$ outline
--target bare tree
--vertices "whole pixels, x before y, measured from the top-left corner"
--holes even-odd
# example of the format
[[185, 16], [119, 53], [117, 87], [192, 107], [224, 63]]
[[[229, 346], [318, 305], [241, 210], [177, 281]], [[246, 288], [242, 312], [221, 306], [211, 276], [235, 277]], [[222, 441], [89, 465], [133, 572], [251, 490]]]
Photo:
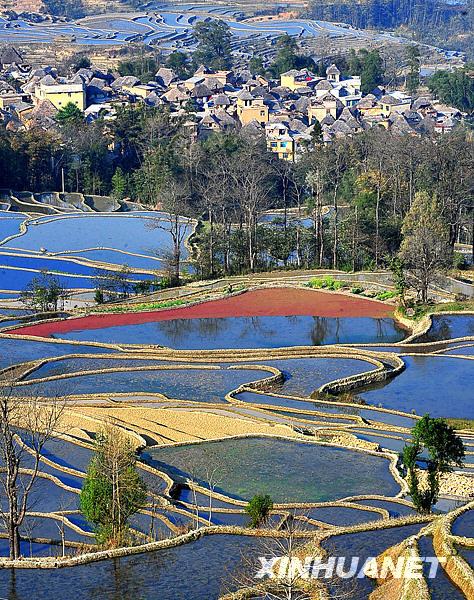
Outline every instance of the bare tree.
[[[281, 533], [279, 537], [261, 538], [254, 551], [243, 554], [240, 567], [233, 573], [228, 575], [228, 581], [223, 587], [238, 589], [223, 596], [219, 600], [241, 600], [255, 598], [270, 600], [311, 600], [317, 597], [323, 600], [348, 600], [354, 597], [354, 585], [331, 576], [324, 579], [324, 585], [321, 579], [311, 577], [311, 560], [321, 556], [313, 557], [314, 553], [325, 554], [322, 549], [315, 549], [312, 543], [307, 546], [308, 531], [305, 527], [305, 520], [289, 512], [283, 519], [278, 529]], [[330, 595], [327, 586], [332, 590]]]
[[159, 196], [160, 203], [165, 213], [163, 217], [150, 220], [148, 226], [151, 229], [162, 229], [170, 234], [172, 241], [172, 258], [173, 266], [171, 276], [172, 280], [171, 285], [178, 285], [180, 278], [180, 269], [182, 248], [182, 244], [189, 232], [189, 220], [181, 216], [189, 211], [189, 205], [190, 195], [189, 184], [184, 180], [179, 182], [174, 178], [170, 177], [161, 189]]
[[237, 153], [232, 157], [232, 164], [230, 168], [230, 173], [233, 180], [234, 192], [239, 199], [240, 206], [243, 214], [247, 236], [249, 266], [251, 271], [255, 270], [257, 254], [258, 221], [262, 214], [269, 206], [272, 193], [274, 189], [274, 180], [271, 175], [270, 167], [260, 145], [250, 144], [245, 150]]
[[18, 395], [17, 388], [4, 384], [0, 389], [0, 457], [1, 461], [0, 480], [5, 499], [1, 515], [8, 533], [10, 559], [20, 558], [20, 535], [19, 530], [27, 513], [29, 496], [38, 475], [40, 459], [45, 444], [57, 435], [64, 408], [64, 398], [51, 398], [46, 402], [37, 394], [26, 397]]

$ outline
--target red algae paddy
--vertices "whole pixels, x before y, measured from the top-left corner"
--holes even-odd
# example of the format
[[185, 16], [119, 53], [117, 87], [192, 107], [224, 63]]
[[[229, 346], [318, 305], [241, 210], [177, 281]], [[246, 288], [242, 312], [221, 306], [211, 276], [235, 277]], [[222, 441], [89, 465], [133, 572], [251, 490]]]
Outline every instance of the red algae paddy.
[[369, 317], [382, 319], [390, 316], [393, 307], [384, 303], [362, 298], [356, 298], [345, 295], [303, 289], [281, 288], [268, 288], [255, 290], [223, 299], [207, 301], [196, 305], [170, 309], [135, 313], [101, 314], [35, 325], [18, 329], [13, 329], [8, 332], [42, 337], [69, 332], [75, 330], [88, 330], [147, 323], [168, 321], [176, 319], [194, 319], [271, 316], [314, 316], [330, 318], [351, 317]]

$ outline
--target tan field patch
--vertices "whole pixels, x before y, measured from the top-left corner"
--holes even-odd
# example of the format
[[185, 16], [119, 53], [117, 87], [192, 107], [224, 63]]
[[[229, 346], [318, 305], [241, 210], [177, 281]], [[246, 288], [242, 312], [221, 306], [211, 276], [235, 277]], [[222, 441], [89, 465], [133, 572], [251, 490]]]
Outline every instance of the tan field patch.
[[[249, 419], [210, 413], [192, 409], [185, 411], [169, 408], [125, 407], [83, 408], [72, 408], [68, 415], [68, 424], [81, 428], [97, 430], [101, 426], [101, 422], [110, 421], [120, 426], [131, 429], [147, 437], [149, 443], [162, 444], [195, 440], [205, 440], [221, 437], [245, 434], [270, 434], [298, 437], [296, 433], [288, 426], [280, 424], [271, 424]], [[220, 405], [215, 409], [223, 409]], [[92, 417], [96, 422], [86, 417]]]

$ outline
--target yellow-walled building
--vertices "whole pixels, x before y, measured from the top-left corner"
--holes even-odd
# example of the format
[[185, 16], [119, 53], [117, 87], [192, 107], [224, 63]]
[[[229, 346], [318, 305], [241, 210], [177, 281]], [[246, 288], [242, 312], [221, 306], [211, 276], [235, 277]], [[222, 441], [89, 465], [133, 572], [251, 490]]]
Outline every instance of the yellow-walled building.
[[72, 103], [78, 107], [81, 111], [84, 111], [86, 107], [86, 94], [84, 84], [79, 84], [66, 83], [64, 84], [55, 84], [51, 85], [43, 84], [38, 85], [35, 89], [35, 97], [40, 101], [47, 99], [59, 110], [65, 107], [68, 103]]
[[237, 95], [237, 114], [242, 126], [244, 126], [251, 121], [255, 119], [257, 121], [261, 124], [266, 124], [269, 119], [269, 108], [264, 104], [263, 97], [255, 97], [247, 91], [244, 90]]
[[295, 151], [296, 143], [286, 125], [282, 123], [268, 123], [265, 128], [266, 132], [267, 149], [272, 152], [278, 155], [280, 159], [295, 162]]

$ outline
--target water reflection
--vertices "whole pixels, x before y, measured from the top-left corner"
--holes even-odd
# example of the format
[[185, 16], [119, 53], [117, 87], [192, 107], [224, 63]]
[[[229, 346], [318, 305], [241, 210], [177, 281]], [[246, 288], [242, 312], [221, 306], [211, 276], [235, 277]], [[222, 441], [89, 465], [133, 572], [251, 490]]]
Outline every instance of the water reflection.
[[108, 327], [99, 329], [77, 330], [53, 335], [64, 339], [85, 340], [113, 343], [129, 343], [156, 344], [183, 349], [243, 348], [270, 348], [303, 345], [322, 345], [338, 343], [392, 343], [402, 340], [406, 335], [406, 331], [400, 328], [392, 318], [350, 317], [333, 318], [314, 316], [256, 316], [246, 317], [183, 319]]

